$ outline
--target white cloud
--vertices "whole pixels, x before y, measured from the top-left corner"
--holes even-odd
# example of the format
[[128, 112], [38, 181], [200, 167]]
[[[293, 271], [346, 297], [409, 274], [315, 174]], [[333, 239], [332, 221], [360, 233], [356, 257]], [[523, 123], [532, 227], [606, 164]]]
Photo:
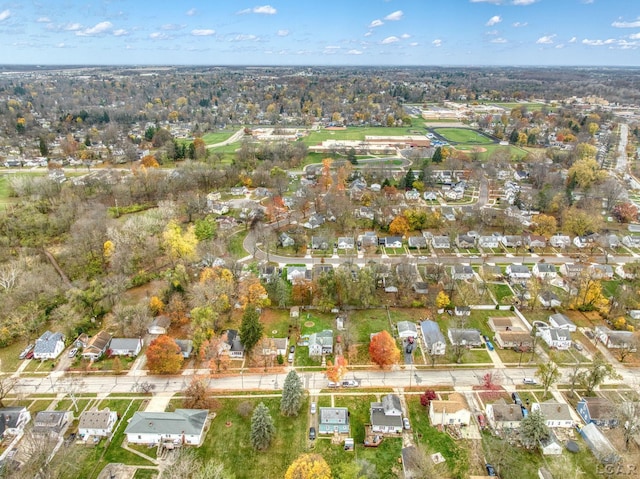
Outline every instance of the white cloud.
[[385, 17], [384, 18], [385, 20], [390, 21], [398, 21], [402, 19], [403, 15], [403, 11], [399, 10], [394, 12], [393, 12]]
[[127, 30], [123, 29], [118, 29], [114, 31], [113, 30], [113, 35], [116, 36], [125, 36], [129, 34], [129, 33]]
[[78, 23], [71, 23], [73, 24], [68, 24], [62, 28], [66, 31], [78, 31], [82, 29], [82, 25]]
[[577, 41], [577, 37], [573, 36], [575, 37], [572, 37], [569, 41], [569, 43], [576, 43]]
[[286, 29], [281, 29], [277, 31], [277, 36], [281, 37], [285, 37], [289, 35], [290, 33], [290, 31]]
[[630, 39], [635, 40], [639, 40], [640, 38], [640, 33], [634, 33], [636, 34], [631, 34], [629, 37]]
[[54, 46], [57, 48], [64, 48], [66, 47], [65, 43], [62, 42], [57, 44]]
[[77, 31], [75, 35], [82, 36], [92, 36], [99, 35], [103, 34], [112, 29], [113, 25], [110, 21], [105, 21], [99, 23], [94, 26], [81, 31]]
[[186, 12], [186, 15], [189, 16], [194, 16], [197, 12], [198, 11], [194, 8], [192, 8]]
[[417, 42], [412, 42], [408, 44], [410, 45], [408, 46], [415, 47], [419, 45], [419, 43]]
[[348, 56], [349, 55], [359, 55], [363, 54], [363, 51], [354, 49], [347, 51]]
[[585, 4], [593, 4], [594, 2], [594, 0], [582, 0], [582, 3]]
[[374, 20], [370, 23], [368, 28], [373, 28], [381, 26], [385, 23], [378, 19], [377, 19], [375, 20]]
[[487, 21], [486, 26], [493, 26], [501, 22], [502, 20], [503, 19], [499, 16], [497, 15], [492, 17]]
[[495, 30], [491, 30], [486, 32], [486, 35], [498, 35], [499, 33], [499, 32], [496, 28]]
[[537, 0], [513, 0], [512, 4], [518, 6], [524, 6], [532, 4], [537, 2]]
[[520, 28], [528, 26], [528, 22], [516, 22], [511, 25], [516, 28]]
[[565, 45], [563, 44], [559, 44], [554, 48], [559, 49], [565, 48], [564, 47]]
[[11, 16], [11, 12], [8, 9], [1, 12], [0, 13], [0, 21], [3, 21], [7, 19]]
[[442, 44], [442, 40], [440, 39], [436, 39], [432, 41], [432, 45], [434, 45], [436, 47], [440, 47]]
[[252, 9], [252, 13], [261, 14], [272, 15], [277, 13], [276, 9], [270, 5], [265, 5], [263, 6], [257, 6]]
[[556, 36], [556, 34], [552, 34], [552, 35], [543, 36], [536, 40], [536, 44], [553, 44], [554, 42], [553, 40]]
[[166, 33], [162, 32], [154, 32], [149, 35], [149, 38], [156, 40], [165, 40], [171, 38]]
[[500, 37], [496, 38], [495, 38], [491, 40], [490, 39], [490, 43], [503, 44], [509, 42], [505, 39]]
[[372, 36], [373, 32], [369, 31], [365, 33], [364, 36], [367, 37]]
[[391, 44], [399, 41], [399, 38], [395, 36], [391, 36], [387, 37], [381, 41], [381, 44]]
[[35, 21], [38, 23], [51, 23], [51, 19], [47, 17], [40, 17]]
[[581, 43], [586, 45], [593, 46], [598, 46], [611, 45], [613, 44], [617, 41], [613, 39], [609, 39], [603, 40], [599, 39], [595, 40], [583, 39]]
[[194, 36], [210, 36], [215, 34], [215, 30], [211, 29], [195, 29], [190, 32]]
[[258, 36], [251, 34], [238, 34], [240, 35], [236, 35], [233, 39], [233, 41], [253, 41], [258, 40]]
[[497, 5], [502, 3], [502, 0], [470, 0], [471, 3], [488, 3], [495, 4]]
[[638, 20], [632, 22], [618, 21], [613, 22], [611, 26], [615, 27], [616, 28], [640, 28], [640, 19], [636, 19]]
[[406, 39], [411, 38], [411, 35], [407, 33], [405, 33], [401, 35], [402, 40], [403, 39]]

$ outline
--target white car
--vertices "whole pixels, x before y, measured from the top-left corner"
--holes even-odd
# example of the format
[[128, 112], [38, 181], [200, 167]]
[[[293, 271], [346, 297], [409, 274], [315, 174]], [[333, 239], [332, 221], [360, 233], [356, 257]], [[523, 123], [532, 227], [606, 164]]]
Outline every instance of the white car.
[[342, 382], [342, 386], [345, 387], [358, 387], [359, 385], [358, 381], [352, 380], [346, 380]]
[[405, 417], [404, 419], [403, 417], [403, 426], [405, 430], [410, 430], [410, 424], [409, 419]]
[[315, 402], [312, 402], [310, 406], [310, 413], [312, 414], [316, 414], [317, 409], [316, 404]]
[[536, 380], [532, 378], [524, 378], [523, 381], [524, 384], [530, 384], [534, 385], [537, 384]]
[[70, 358], [74, 358], [76, 355], [78, 351], [78, 348], [73, 348], [69, 351], [68, 356]]

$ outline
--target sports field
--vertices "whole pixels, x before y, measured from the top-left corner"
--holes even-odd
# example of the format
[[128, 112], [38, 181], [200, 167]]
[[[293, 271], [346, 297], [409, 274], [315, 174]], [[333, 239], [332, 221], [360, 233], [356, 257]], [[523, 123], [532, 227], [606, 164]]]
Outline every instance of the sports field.
[[457, 143], [471, 145], [486, 145], [494, 143], [494, 141], [488, 137], [472, 129], [464, 128], [433, 128], [433, 131], [443, 137], [448, 141], [455, 144]]

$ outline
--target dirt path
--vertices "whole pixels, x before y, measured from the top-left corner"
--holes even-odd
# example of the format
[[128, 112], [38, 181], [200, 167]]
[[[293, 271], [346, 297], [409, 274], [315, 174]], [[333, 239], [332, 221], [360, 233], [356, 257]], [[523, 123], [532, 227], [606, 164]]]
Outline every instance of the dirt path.
[[67, 287], [72, 289], [72, 283], [61, 268], [54, 257], [50, 252], [45, 249], [42, 249], [45, 255], [54, 268], [58, 273]]

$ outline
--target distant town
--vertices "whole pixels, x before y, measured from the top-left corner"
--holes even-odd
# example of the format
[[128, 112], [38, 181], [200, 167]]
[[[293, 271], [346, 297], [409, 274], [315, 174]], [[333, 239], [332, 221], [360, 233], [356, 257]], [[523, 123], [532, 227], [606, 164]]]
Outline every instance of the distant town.
[[25, 478], [292, 478], [500, 478], [635, 477], [640, 473], [640, 98], [639, 68], [223, 67], [1, 67], [0, 80], [0, 477]]

